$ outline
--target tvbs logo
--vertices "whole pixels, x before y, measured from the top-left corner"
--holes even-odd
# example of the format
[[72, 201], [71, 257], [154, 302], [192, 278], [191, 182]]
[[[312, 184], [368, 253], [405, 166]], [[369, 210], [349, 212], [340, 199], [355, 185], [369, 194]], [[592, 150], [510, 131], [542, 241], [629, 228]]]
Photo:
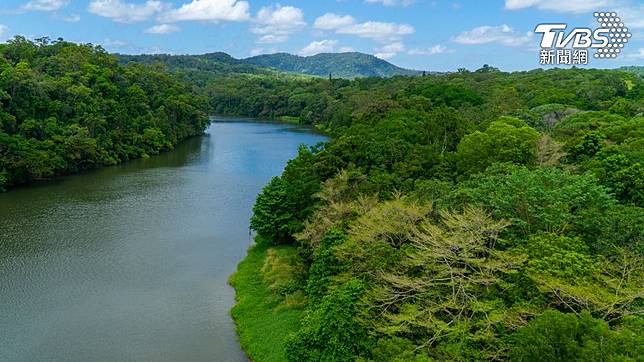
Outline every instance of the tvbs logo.
[[622, 49], [632, 35], [622, 21], [615, 12], [595, 12], [594, 16], [599, 24], [598, 28], [591, 28], [577, 27], [567, 32], [567, 24], [561, 23], [538, 24], [533, 32], [542, 34], [540, 45], [541, 49], [539, 58], [541, 64], [565, 64], [572, 65], [588, 63], [588, 53], [589, 49], [595, 50], [594, 58], [615, 58], [621, 53]]

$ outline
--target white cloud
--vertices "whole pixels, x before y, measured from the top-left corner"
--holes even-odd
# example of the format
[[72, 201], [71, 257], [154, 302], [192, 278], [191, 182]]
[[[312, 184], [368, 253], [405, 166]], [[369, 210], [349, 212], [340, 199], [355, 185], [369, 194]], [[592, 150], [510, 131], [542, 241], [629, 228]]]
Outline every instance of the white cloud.
[[415, 1], [413, 0], [365, 0], [366, 3], [379, 3], [386, 6], [390, 6], [401, 5], [406, 6], [410, 5]]
[[120, 40], [116, 40], [108, 38], [106, 38], [103, 42], [104, 45], [109, 47], [113, 47], [120, 48], [125, 46], [128, 45], [128, 42]]
[[271, 34], [267, 34], [259, 37], [256, 42], [260, 44], [273, 44], [280, 43], [284, 42], [288, 40], [288, 35]]
[[560, 12], [581, 13], [591, 13], [597, 11], [605, 10], [616, 11], [623, 20], [626, 25], [633, 28], [644, 28], [644, 4], [629, 6], [627, 1], [601, 0], [568, 0], [564, 1], [558, 0], [505, 0], [505, 8], [509, 10], [515, 10], [533, 7], [546, 11]]
[[316, 29], [327, 30], [334, 30], [354, 24], [355, 20], [352, 16], [348, 15], [344, 15], [344, 16], [332, 13], [327, 13], [315, 19], [314, 26]]
[[6, 25], [0, 24], [0, 38], [4, 37], [8, 31], [9, 28]]
[[525, 34], [520, 34], [506, 24], [498, 26], [480, 26], [468, 31], [463, 32], [456, 36], [453, 40], [458, 43], [471, 45], [472, 44], [478, 44], [497, 43], [509, 46], [519, 46], [528, 43], [531, 39], [533, 33], [529, 32]]
[[320, 41], [314, 41], [309, 44], [298, 52], [298, 54], [304, 56], [308, 56], [317, 54], [322, 53], [329, 53], [334, 51], [337, 41], [335, 40], [322, 40]]
[[635, 53], [631, 53], [626, 56], [628, 58], [640, 59], [644, 59], [644, 48], [639, 48], [637, 52]]
[[181, 30], [178, 26], [170, 24], [159, 24], [148, 28], [144, 30], [145, 33], [154, 34], [166, 34], [180, 31]]
[[286, 41], [289, 35], [301, 30], [306, 24], [304, 20], [304, 16], [302, 10], [297, 7], [276, 5], [277, 6], [262, 7], [254, 19], [255, 24], [251, 29], [252, 33], [260, 35], [257, 43], [278, 43]]
[[400, 52], [406, 51], [405, 45], [401, 42], [395, 42], [386, 45], [375, 50], [375, 56], [382, 59], [389, 59], [395, 56]]
[[414, 48], [409, 50], [407, 54], [414, 55], [434, 55], [446, 53], [450, 53], [455, 52], [451, 49], [449, 49], [445, 46], [441, 45], [434, 45], [434, 46], [427, 48]]
[[160, 20], [165, 22], [186, 21], [194, 20], [199, 21], [244, 21], [250, 19], [249, 8], [249, 4], [247, 1], [227, 0], [193, 0], [189, 3], [184, 4], [180, 7], [169, 11], [161, 16]]
[[315, 20], [314, 27], [318, 29], [325, 30], [334, 31], [339, 34], [343, 34], [354, 35], [359, 37], [368, 38], [382, 42], [390, 42], [398, 40], [403, 36], [414, 33], [414, 29], [411, 25], [374, 21], [369, 21], [361, 23], [357, 23], [354, 18], [348, 15], [340, 15], [332, 13], [327, 13]]
[[77, 22], [81, 20], [81, 16], [78, 14], [72, 14], [68, 15], [60, 15], [56, 17], [66, 22], [70, 22], [73, 23]]
[[87, 8], [89, 12], [100, 16], [109, 18], [115, 21], [125, 23], [130, 23], [148, 20], [148, 19], [156, 14], [169, 8], [169, 5], [158, 0], [148, 0], [144, 3], [140, 4], [130, 3], [124, 2], [120, 0], [92, 0]]
[[414, 33], [414, 29], [411, 25], [371, 21], [360, 23], [338, 29], [337, 32], [343, 34], [349, 34], [381, 41], [386, 41], [398, 39], [402, 36]]
[[259, 55], [265, 52], [263, 48], [255, 48], [250, 51], [250, 55], [253, 56]]
[[387, 60], [391, 58], [397, 54], [395, 53], [386, 53], [378, 52], [373, 55], [376, 56], [378, 58], [385, 60]]
[[54, 11], [59, 9], [63, 7], [68, 4], [69, 0], [31, 0], [25, 4], [22, 8], [29, 11]]
[[353, 47], [348, 46], [344, 46], [340, 48], [339, 51], [343, 53], [348, 52], [353, 52], [355, 51]]
[[563, 1], [559, 0], [505, 0], [505, 8], [509, 10], [516, 10], [531, 7], [535, 7], [541, 10], [545, 10], [559, 12], [566, 12], [579, 13], [595, 11], [607, 6], [614, 5], [614, 1], [604, 0], [567, 0]]
[[627, 27], [636, 28], [644, 28], [644, 3], [636, 7], [630, 7], [618, 8], [615, 10], [622, 19], [624, 23]]

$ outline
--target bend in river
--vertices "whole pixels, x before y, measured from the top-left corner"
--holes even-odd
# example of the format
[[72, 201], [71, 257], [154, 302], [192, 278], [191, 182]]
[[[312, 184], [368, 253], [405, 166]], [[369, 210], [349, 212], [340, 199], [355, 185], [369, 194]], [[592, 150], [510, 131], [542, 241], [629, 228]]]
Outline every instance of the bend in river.
[[229, 311], [234, 301], [234, 292], [226, 282], [251, 243], [247, 224], [255, 197], [271, 177], [279, 174], [288, 160], [294, 157], [300, 144], [312, 145], [324, 140], [324, 136], [290, 125], [217, 119], [210, 127], [206, 136], [190, 139], [169, 153], [29, 187], [18, 188], [0, 196], [0, 342], [0, 361], [242, 361], [246, 359], [239, 346]]

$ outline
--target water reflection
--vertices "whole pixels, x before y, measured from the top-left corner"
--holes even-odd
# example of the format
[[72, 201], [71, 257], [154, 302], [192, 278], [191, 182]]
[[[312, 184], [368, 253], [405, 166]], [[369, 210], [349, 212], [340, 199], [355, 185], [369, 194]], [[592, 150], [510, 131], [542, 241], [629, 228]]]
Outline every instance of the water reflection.
[[169, 153], [29, 187], [20, 188], [0, 195], [0, 316], [0, 361], [104, 361], [125, 360], [148, 361], [181, 361], [246, 360], [239, 348], [229, 315], [234, 293], [225, 282], [248, 247], [248, 221], [255, 196], [272, 176], [280, 173], [287, 160], [293, 157], [300, 143], [312, 145], [322, 140], [322, 136], [274, 123], [216, 122], [211, 127], [209, 136], [190, 139]]

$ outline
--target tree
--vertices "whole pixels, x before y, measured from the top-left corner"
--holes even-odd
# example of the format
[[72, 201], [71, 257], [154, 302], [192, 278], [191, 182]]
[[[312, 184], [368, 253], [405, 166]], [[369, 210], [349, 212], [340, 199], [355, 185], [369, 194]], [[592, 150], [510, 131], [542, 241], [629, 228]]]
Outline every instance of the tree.
[[[634, 320], [622, 330], [612, 330], [605, 321], [594, 318], [586, 311], [578, 315], [570, 313], [564, 313], [554, 310], [549, 310], [533, 319], [513, 336], [514, 343], [511, 354], [512, 360], [519, 361], [637, 361], [644, 353], [644, 339], [641, 334], [643, 323], [641, 318]], [[637, 329], [631, 330], [627, 327], [634, 327]]]
[[537, 150], [537, 142], [540, 137], [539, 133], [519, 119], [508, 117], [503, 117], [497, 121], [492, 122], [484, 132], [477, 131], [464, 137], [457, 147], [457, 163], [459, 170], [462, 174], [470, 174], [484, 171], [490, 165], [495, 162], [511, 162], [524, 165], [532, 165], [536, 162]]
[[260, 237], [264, 240], [275, 245], [289, 243], [293, 241], [291, 234], [290, 225], [293, 221], [293, 210], [292, 205], [288, 203], [288, 189], [286, 183], [279, 177], [273, 177], [258, 196], [255, 204], [253, 208], [253, 215], [250, 222], [250, 227], [257, 232]]
[[478, 177], [473, 178], [461, 192], [465, 194], [468, 201], [480, 204], [492, 211], [495, 217], [507, 219], [512, 223], [508, 230], [515, 236], [527, 236], [538, 231], [547, 231], [563, 233], [570, 233], [587, 236], [587, 240], [593, 240], [598, 231], [599, 220], [598, 216], [602, 215], [615, 201], [609, 194], [607, 189], [598, 184], [598, 180], [592, 174], [574, 175], [556, 168], [538, 168], [534, 170], [521, 166], [498, 164], [491, 167]]
[[301, 328], [294, 334], [288, 337], [286, 343], [288, 361], [346, 361], [353, 360], [364, 352], [368, 344], [368, 338], [363, 327], [356, 320], [358, 312], [358, 300], [364, 290], [363, 283], [355, 278], [336, 288], [332, 289], [330, 293], [323, 298], [319, 304], [304, 317]]

